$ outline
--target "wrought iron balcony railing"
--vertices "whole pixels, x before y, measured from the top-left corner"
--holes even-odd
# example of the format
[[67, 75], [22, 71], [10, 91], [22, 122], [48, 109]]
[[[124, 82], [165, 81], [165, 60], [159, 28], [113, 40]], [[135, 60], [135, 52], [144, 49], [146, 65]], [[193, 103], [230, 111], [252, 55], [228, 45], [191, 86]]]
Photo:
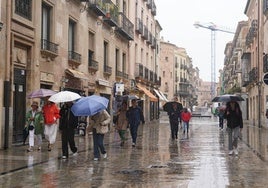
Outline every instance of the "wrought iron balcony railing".
[[104, 74], [106, 74], [111, 75], [112, 73], [112, 67], [108, 66], [109, 65], [104, 65]]
[[44, 55], [48, 57], [55, 58], [57, 55], [58, 57], [58, 44], [56, 44], [44, 39], [42, 39], [41, 42], [41, 51], [42, 55]]
[[68, 54], [68, 60], [76, 63], [81, 64], [81, 55], [73, 51], [69, 51]]
[[138, 34], [143, 34], [143, 23], [141, 19], [140, 18], [136, 18], [136, 26], [135, 24], [136, 28], [136, 32], [140, 33]]
[[124, 13], [120, 12], [119, 13], [118, 27], [117, 25], [116, 30], [120, 35], [128, 40], [133, 40], [134, 38], [134, 24], [128, 19]]
[[103, 18], [104, 22], [105, 22], [111, 26], [111, 27], [118, 26], [119, 16], [119, 10], [118, 6], [117, 6], [110, 0], [106, 0], [106, 6], [107, 8], [105, 17]]
[[97, 61], [93, 60], [94, 59], [89, 59], [88, 62], [88, 68], [93, 71], [97, 71], [99, 66]]
[[106, 10], [107, 10], [106, 6], [107, 0], [89, 0], [88, 3], [88, 10], [93, 11], [96, 15], [101, 16], [105, 16], [106, 14]]

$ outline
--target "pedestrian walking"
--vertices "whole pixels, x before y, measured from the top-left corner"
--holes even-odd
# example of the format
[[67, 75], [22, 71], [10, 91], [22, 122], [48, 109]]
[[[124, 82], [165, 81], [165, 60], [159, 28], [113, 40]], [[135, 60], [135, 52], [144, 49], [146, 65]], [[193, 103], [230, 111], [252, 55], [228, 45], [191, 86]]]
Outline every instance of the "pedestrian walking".
[[55, 103], [48, 101], [48, 98], [50, 97], [46, 97], [45, 100], [45, 104], [42, 109], [44, 117], [45, 122], [44, 133], [45, 137], [48, 141], [48, 151], [51, 151], [54, 143], [56, 142], [57, 130], [58, 129], [57, 124], [57, 119], [60, 119], [59, 110]]
[[226, 104], [226, 107], [224, 115], [224, 116], [227, 120], [228, 141], [229, 156], [233, 154], [238, 155], [238, 138], [241, 133], [243, 127], [242, 112], [238, 103], [234, 101], [231, 101]]
[[179, 108], [178, 107], [177, 103], [172, 103], [172, 107], [168, 112], [170, 125], [171, 135], [172, 140], [177, 139], [178, 139], [178, 128], [180, 119], [180, 115], [181, 113]]
[[219, 118], [219, 126], [221, 130], [223, 130], [224, 124], [224, 113], [225, 109], [222, 105], [220, 108], [219, 106], [217, 111], [219, 112], [217, 114]]
[[140, 124], [141, 121], [144, 125], [145, 122], [143, 113], [141, 109], [137, 104], [137, 100], [136, 99], [132, 99], [131, 101], [131, 105], [132, 105], [127, 111], [126, 113], [127, 119], [129, 123], [130, 127], [130, 131], [132, 139], [132, 147], [135, 147], [136, 145], [136, 141], [137, 137], [138, 127]]
[[94, 161], [98, 161], [100, 158], [100, 151], [103, 156], [103, 158], [107, 158], [107, 153], [105, 149], [103, 141], [104, 141], [104, 133], [101, 132], [100, 130], [101, 130], [103, 126], [107, 126], [107, 130], [111, 120], [111, 118], [109, 114], [106, 110], [104, 110], [90, 117], [90, 123], [93, 128], [92, 130], [93, 134], [94, 155]]
[[26, 122], [25, 126], [26, 126], [29, 132], [29, 147], [26, 151], [30, 152], [34, 150], [34, 145], [35, 138], [36, 138], [38, 149], [39, 150], [41, 150], [42, 140], [42, 136], [44, 128], [44, 118], [42, 112], [38, 110], [38, 103], [37, 101], [33, 101], [31, 105], [31, 110], [29, 110], [26, 114]]
[[117, 118], [115, 129], [117, 130], [121, 140], [120, 146], [123, 146], [126, 140], [125, 135], [125, 134], [127, 130], [128, 124], [127, 115], [126, 117], [127, 107], [127, 102], [123, 102], [122, 105], [122, 107], [120, 108], [118, 113], [117, 114], [118, 120]]
[[62, 148], [62, 159], [65, 159], [69, 157], [68, 146], [69, 144], [71, 151], [73, 152], [73, 156], [77, 154], [77, 147], [76, 147], [74, 138], [75, 132], [75, 128], [77, 127], [78, 123], [78, 117], [76, 116], [74, 116], [73, 111], [72, 113], [71, 108], [73, 104], [73, 102], [66, 102], [62, 107], [60, 110], [60, 117], [59, 128], [61, 132]]
[[187, 133], [188, 135], [189, 129], [189, 122], [191, 118], [191, 114], [188, 110], [187, 108], [184, 108], [181, 114], [181, 117], [183, 125], [183, 133], [184, 135], [186, 131]]

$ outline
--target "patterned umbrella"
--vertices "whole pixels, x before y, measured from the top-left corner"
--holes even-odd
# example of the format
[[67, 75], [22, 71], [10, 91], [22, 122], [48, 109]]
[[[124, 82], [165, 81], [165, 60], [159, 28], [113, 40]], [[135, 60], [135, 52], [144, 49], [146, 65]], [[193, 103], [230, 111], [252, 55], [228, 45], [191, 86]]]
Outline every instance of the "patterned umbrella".
[[49, 89], [40, 89], [36, 90], [30, 93], [27, 97], [30, 98], [40, 98], [44, 97], [51, 96], [57, 93], [57, 92], [54, 91]]

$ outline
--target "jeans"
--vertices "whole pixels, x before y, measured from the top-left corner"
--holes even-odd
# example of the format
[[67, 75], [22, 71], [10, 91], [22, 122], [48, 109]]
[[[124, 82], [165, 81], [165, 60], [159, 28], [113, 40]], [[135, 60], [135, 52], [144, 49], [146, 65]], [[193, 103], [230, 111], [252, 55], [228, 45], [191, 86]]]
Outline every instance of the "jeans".
[[240, 127], [236, 127], [232, 129], [231, 128], [227, 128], [228, 134], [228, 148], [229, 150], [233, 150], [235, 148], [236, 150], [238, 143], [238, 139], [239, 135]]
[[93, 137], [94, 153], [94, 158], [100, 158], [100, 151], [101, 153], [101, 154], [105, 154], [106, 153], [103, 142], [104, 140], [104, 134], [101, 134], [97, 133], [95, 128], [93, 128]]
[[139, 124], [134, 122], [135, 123], [130, 124], [130, 131], [132, 139], [132, 142], [136, 144], [137, 135], [138, 129]]
[[183, 130], [184, 134], [186, 130], [188, 134], [189, 128], [189, 122], [187, 122], [183, 121], [183, 126], [184, 126]]

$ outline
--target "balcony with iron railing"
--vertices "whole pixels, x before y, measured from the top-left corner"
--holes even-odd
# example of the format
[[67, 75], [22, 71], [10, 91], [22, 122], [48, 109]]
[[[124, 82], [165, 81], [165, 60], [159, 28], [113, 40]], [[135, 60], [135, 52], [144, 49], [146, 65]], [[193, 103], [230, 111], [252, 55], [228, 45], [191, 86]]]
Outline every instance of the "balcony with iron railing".
[[152, 0], [148, 0], [147, 5], [148, 9], [151, 9], [152, 7]]
[[249, 73], [249, 82], [252, 83], [256, 82], [258, 78], [258, 71], [257, 67], [254, 67], [254, 69], [253, 67]]
[[119, 70], [116, 70], [116, 77], [120, 79], [123, 78], [123, 72]]
[[123, 72], [123, 78], [127, 80], [128, 80], [129, 76], [127, 73]]
[[157, 38], [153, 37], [151, 47], [152, 49], [156, 49], [157, 43], [156, 39]]
[[137, 33], [142, 34], [143, 34], [143, 23], [141, 19], [140, 18], [136, 18], [136, 26], [135, 24], [136, 28], [137, 29], [135, 29]]
[[143, 35], [141, 36], [145, 39], [143, 40], [148, 40], [148, 32], [149, 32], [148, 28], [144, 25]]
[[143, 64], [139, 63], [136, 63], [135, 66], [136, 66], [135, 69], [135, 79], [140, 82], [140, 81], [144, 80], [144, 68]]
[[151, 32], [149, 30], [148, 33], [148, 38], [147, 42], [148, 44], [152, 44], [152, 40], [153, 36]]
[[80, 54], [73, 51], [69, 51], [68, 54], [68, 62], [72, 64], [73, 63], [77, 65], [80, 65], [81, 63], [81, 55]]
[[154, 0], [152, 0], [152, 4], [151, 11], [152, 15], [156, 16], [156, 6]]
[[120, 34], [120, 35], [128, 40], [133, 40], [134, 38], [134, 24], [128, 19], [124, 13], [120, 12], [119, 11], [119, 15], [118, 26], [116, 28], [116, 32]]
[[156, 78], [156, 82], [155, 82], [157, 86], [161, 86], [161, 77], [159, 76], [157, 80]]
[[110, 0], [105, 0], [107, 1], [106, 5], [107, 9], [105, 17], [104, 16], [103, 21], [112, 27], [118, 26], [119, 16], [119, 10], [118, 6], [117, 6]]
[[149, 70], [146, 66], [144, 69], [145, 77], [144, 76], [145, 80], [149, 81]]
[[106, 15], [106, 11], [107, 9], [106, 4], [107, 0], [88, 0], [88, 11], [92, 11], [93, 12], [98, 16], [104, 16]]
[[42, 39], [41, 42], [41, 53], [43, 57], [48, 57], [53, 59], [58, 56], [58, 44], [56, 44], [44, 39]]
[[108, 66], [109, 65], [104, 65], [104, 70], [103, 74], [108, 75], [108, 76], [112, 75], [112, 67]]
[[149, 79], [150, 77], [149, 81], [153, 83], [154, 81], [154, 73], [151, 69], [149, 72]]
[[89, 59], [88, 62], [88, 68], [90, 72], [94, 72], [98, 71], [98, 66], [99, 68], [98, 63], [98, 62], [92, 59]]

